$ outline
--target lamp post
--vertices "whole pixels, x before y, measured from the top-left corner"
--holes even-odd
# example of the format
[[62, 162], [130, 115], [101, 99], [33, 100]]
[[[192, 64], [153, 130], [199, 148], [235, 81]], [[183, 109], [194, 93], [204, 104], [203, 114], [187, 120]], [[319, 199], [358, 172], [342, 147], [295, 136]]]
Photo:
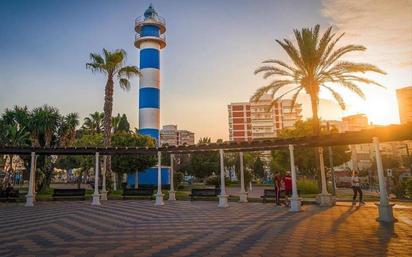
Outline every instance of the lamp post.
[[175, 201], [176, 199], [174, 187], [174, 154], [171, 154], [170, 157], [170, 183], [169, 200], [171, 201]]
[[239, 193], [240, 198], [239, 202], [244, 203], [244, 202], [248, 202], [247, 196], [247, 192], [245, 191], [244, 174], [243, 154], [243, 152], [240, 152], [239, 154], [240, 160], [240, 168], [241, 184], [240, 195]]
[[[330, 146], [328, 146], [329, 162], [330, 169], [331, 173], [332, 181], [332, 195], [335, 196], [336, 196], [336, 184], [334, 170], [333, 158], [332, 147]], [[331, 123], [327, 122], [327, 130], [330, 135], [330, 124]]]
[[158, 151], [158, 164], [157, 181], [157, 191], [155, 204], [156, 206], [160, 206], [164, 205], [163, 196], [161, 189], [161, 153], [162, 152]]

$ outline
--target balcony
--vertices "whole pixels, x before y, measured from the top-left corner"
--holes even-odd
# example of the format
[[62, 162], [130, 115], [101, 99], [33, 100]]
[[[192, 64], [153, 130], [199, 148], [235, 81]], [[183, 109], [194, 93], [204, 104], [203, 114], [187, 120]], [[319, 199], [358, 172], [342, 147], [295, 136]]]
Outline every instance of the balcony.
[[158, 27], [159, 27], [161, 35], [162, 34], [166, 31], [166, 22], [164, 18], [156, 15], [156, 16], [147, 19], [146, 20], [144, 16], [140, 16], [135, 19], [135, 31], [138, 33], [140, 33], [141, 29], [142, 26], [147, 25], [154, 25]]
[[136, 48], [140, 48], [141, 43], [145, 41], [155, 41], [159, 43], [160, 47], [160, 49], [164, 48], [166, 45], [166, 38], [165, 34], [161, 34], [158, 36], [143, 36], [139, 33], [135, 35], [135, 43], [134, 43]]

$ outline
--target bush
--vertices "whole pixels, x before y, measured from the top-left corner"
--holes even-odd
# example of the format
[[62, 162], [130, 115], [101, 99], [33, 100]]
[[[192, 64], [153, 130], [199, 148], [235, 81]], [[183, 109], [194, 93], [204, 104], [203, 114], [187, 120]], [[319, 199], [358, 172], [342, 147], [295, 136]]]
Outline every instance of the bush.
[[411, 198], [412, 196], [412, 179], [410, 178], [403, 178], [402, 180], [398, 182], [395, 179], [394, 182], [393, 180], [394, 184], [391, 188], [391, 192], [399, 199], [407, 197]]
[[297, 187], [301, 194], [315, 194], [319, 193], [319, 190], [317, 182], [314, 180], [306, 179], [302, 179], [297, 181]]
[[[220, 186], [220, 177], [216, 176], [211, 176], [207, 178], [205, 182], [206, 185], [216, 186]], [[229, 185], [229, 180], [227, 179], [225, 179], [225, 185]]]
[[407, 178], [405, 182], [406, 186], [405, 185], [406, 195], [410, 198], [412, 198], [412, 178]]
[[174, 176], [173, 180], [174, 178], [174, 184], [177, 189], [179, 189], [179, 188], [183, 182], [184, 178], [184, 174], [181, 172], [176, 172], [172, 175], [174, 175], [173, 178]]

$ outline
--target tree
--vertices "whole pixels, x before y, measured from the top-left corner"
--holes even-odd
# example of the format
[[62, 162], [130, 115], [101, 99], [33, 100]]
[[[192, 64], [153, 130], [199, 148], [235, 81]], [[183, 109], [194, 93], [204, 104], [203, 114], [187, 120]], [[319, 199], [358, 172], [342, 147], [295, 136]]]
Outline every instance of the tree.
[[[120, 173], [130, 173], [138, 171], [142, 171], [146, 169], [155, 165], [157, 160], [156, 156], [140, 155], [117, 155], [112, 157], [113, 171]], [[122, 147], [155, 147], [155, 143], [154, 139], [148, 136], [125, 132], [118, 132], [112, 136], [112, 142], [113, 146]]]
[[[6, 109], [2, 116], [2, 126], [7, 128], [2, 133], [2, 141], [15, 146], [31, 145], [34, 147], [57, 147], [70, 146], [74, 141], [76, 128], [79, 123], [77, 113], [70, 113], [65, 116], [60, 115], [58, 109], [44, 104], [43, 106], [35, 108], [30, 112], [27, 107], [20, 107], [16, 106], [12, 109]], [[41, 156], [38, 160], [36, 180], [38, 187], [42, 190], [46, 189], [50, 184], [55, 165], [57, 159], [49, 156]], [[21, 158], [27, 169], [30, 157], [22, 155]]]
[[257, 158], [255, 160], [253, 167], [253, 171], [255, 176], [260, 179], [264, 179], [265, 175], [263, 162], [262, 161], [258, 155]]
[[[317, 164], [315, 152], [309, 148], [296, 148], [294, 152], [295, 162], [301, 174], [309, 176], [314, 176], [316, 173], [316, 168]], [[296, 122], [295, 127], [281, 130], [279, 134], [279, 138], [291, 138], [308, 136], [312, 134], [314, 123], [310, 118], [309, 120]], [[277, 170], [283, 171], [290, 170], [289, 150], [281, 150], [275, 150], [271, 152], [271, 167]], [[350, 154], [348, 146], [332, 146], [332, 150], [334, 165], [338, 166], [350, 160]], [[337, 133], [337, 130], [328, 131], [322, 127], [319, 134]], [[329, 163], [329, 154], [324, 154], [324, 163]], [[326, 153], [327, 147], [323, 150]]]
[[[94, 160], [94, 156], [84, 156], [82, 155], [78, 156], [74, 156], [71, 155], [67, 156], [62, 156], [58, 159], [56, 163], [56, 167], [67, 170], [72, 169], [78, 168], [79, 170], [78, 176], [77, 183], [79, 189], [81, 184], [81, 179], [85, 171], [88, 171], [95, 166]], [[92, 134], [84, 134], [75, 141], [74, 146], [81, 147], [103, 147], [103, 133], [94, 133]]]
[[[330, 26], [320, 38], [319, 34], [320, 26], [316, 25], [313, 29], [303, 28], [301, 31], [294, 29], [294, 35], [297, 42], [297, 47], [289, 39], [275, 40], [285, 51], [292, 62], [292, 65], [276, 59], [270, 59], [263, 62], [265, 65], [256, 70], [254, 74], [263, 73], [264, 79], [275, 77], [275, 79], [268, 85], [258, 89], [251, 99], [253, 101], [257, 101], [265, 94], [270, 93], [274, 99], [273, 103], [293, 92], [292, 101], [292, 110], [300, 92], [303, 90], [310, 98], [312, 110], [313, 130], [313, 135], [319, 135], [320, 131], [320, 125], [318, 113], [319, 101], [319, 95], [321, 88], [325, 89], [330, 92], [339, 104], [342, 109], [347, 108], [343, 97], [333, 88], [337, 85], [350, 90], [362, 98], [366, 97], [357, 83], [368, 84], [384, 87], [371, 79], [359, 75], [359, 73], [373, 72], [382, 74], [386, 73], [375, 66], [367, 63], [358, 63], [340, 60], [342, 57], [350, 53], [361, 51], [365, 51], [366, 47], [359, 45], [348, 45], [337, 48], [337, 44], [344, 34], [336, 36], [332, 31]], [[280, 89], [288, 88], [285, 92], [276, 98], [274, 98]]]
[[89, 116], [85, 118], [82, 126], [82, 129], [89, 133], [101, 133], [103, 130], [103, 125], [104, 113], [100, 112], [96, 112], [89, 114]]
[[[105, 89], [104, 108], [104, 146], [107, 147], [111, 146], [112, 118], [114, 80], [117, 79], [120, 87], [125, 90], [130, 90], [130, 78], [140, 75], [139, 69], [135, 66], [125, 66], [126, 53], [122, 48], [111, 52], [103, 48], [103, 57], [96, 53], [91, 53], [90, 58], [91, 62], [86, 64], [86, 68], [91, 70], [93, 72], [100, 72], [105, 74], [107, 78]], [[111, 168], [111, 158], [104, 157], [107, 159], [106, 165], [106, 169], [110, 174]]]
[[122, 132], [130, 132], [130, 125], [127, 119], [127, 117], [124, 113], [121, 117], [119, 113], [116, 117], [113, 117], [112, 121], [113, 133]]
[[[219, 157], [219, 153], [215, 152], [202, 152], [200, 153], [195, 153], [191, 154], [190, 164], [190, 168], [188, 170], [188, 174], [196, 177], [200, 179], [203, 179], [210, 176], [214, 173], [216, 174], [220, 172]], [[198, 145], [211, 144], [211, 139], [207, 137], [199, 139]]]

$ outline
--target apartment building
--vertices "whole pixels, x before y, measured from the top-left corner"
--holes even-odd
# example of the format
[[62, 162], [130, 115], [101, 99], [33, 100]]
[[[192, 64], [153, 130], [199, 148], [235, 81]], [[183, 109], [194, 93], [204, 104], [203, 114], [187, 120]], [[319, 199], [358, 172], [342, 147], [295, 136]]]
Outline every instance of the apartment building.
[[275, 103], [272, 102], [272, 98], [268, 95], [264, 95], [258, 102], [250, 102], [232, 103], [228, 106], [229, 128], [229, 141], [250, 141], [255, 139], [272, 138], [277, 137], [278, 133], [281, 129], [293, 127], [296, 122], [302, 118], [301, 113], [302, 109], [301, 104], [296, 104], [294, 109], [291, 108], [292, 102], [291, 100], [281, 100]]
[[186, 145], [192, 145], [195, 143], [194, 138], [194, 133], [190, 131], [186, 130], [178, 130], [177, 125], [165, 125], [160, 131], [160, 141], [161, 145], [162, 145], [166, 144], [175, 146]]

